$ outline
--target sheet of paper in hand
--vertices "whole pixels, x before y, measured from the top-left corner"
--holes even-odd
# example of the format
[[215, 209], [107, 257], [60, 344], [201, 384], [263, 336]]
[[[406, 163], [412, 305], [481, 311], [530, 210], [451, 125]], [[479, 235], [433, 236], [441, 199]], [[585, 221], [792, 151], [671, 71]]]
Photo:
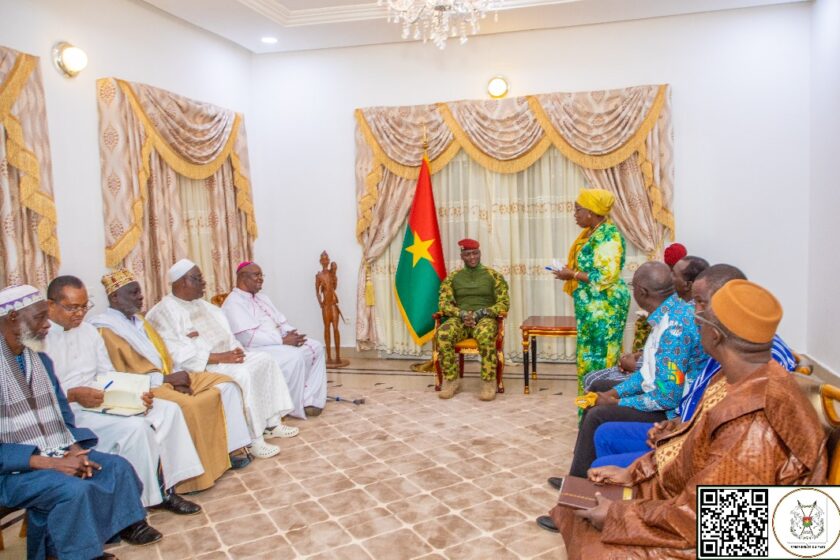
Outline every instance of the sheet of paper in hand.
[[97, 388], [104, 391], [104, 400], [101, 406], [96, 408], [85, 408], [85, 410], [119, 416], [133, 416], [145, 414], [146, 409], [141, 396], [150, 391], [151, 376], [145, 375], [116, 372], [98, 375], [96, 382]]
[[569, 476], [563, 478], [563, 482], [557, 504], [577, 509], [588, 509], [597, 505], [596, 492], [600, 493], [603, 497], [615, 501], [629, 500], [633, 498], [633, 488], [607, 484], [599, 485], [585, 478]]

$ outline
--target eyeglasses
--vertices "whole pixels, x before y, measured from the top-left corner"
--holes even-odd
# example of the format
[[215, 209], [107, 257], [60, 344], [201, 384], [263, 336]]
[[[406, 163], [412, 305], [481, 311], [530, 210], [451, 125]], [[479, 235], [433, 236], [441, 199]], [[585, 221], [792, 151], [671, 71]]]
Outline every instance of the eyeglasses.
[[694, 312], [694, 316], [697, 321], [704, 323], [720, 332], [723, 337], [727, 337], [727, 333], [722, 330], [721, 327], [716, 324], [710, 320], [702, 316], [703, 311], [698, 312]]
[[71, 314], [85, 313], [94, 307], [94, 303], [91, 298], [86, 304], [80, 305], [68, 306], [54, 300], [50, 300], [68, 313]]

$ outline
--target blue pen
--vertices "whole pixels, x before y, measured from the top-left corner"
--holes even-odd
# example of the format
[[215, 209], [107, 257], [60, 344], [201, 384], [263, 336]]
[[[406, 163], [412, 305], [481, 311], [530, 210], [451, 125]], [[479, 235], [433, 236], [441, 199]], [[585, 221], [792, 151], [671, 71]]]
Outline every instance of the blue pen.
[[114, 382], [114, 380], [110, 380], [105, 386], [104, 385], [103, 392], [107, 390]]

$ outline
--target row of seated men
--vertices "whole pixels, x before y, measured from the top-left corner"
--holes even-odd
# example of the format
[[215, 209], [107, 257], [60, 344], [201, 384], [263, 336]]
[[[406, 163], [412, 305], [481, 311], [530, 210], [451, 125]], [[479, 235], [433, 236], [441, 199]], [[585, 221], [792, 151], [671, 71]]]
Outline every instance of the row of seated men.
[[[569, 475], [633, 489], [633, 500], [614, 501], [598, 496], [592, 508], [576, 511], [559, 504], [536, 522], [546, 530], [562, 533], [570, 559], [593, 558], [695, 558], [697, 537], [696, 494], [698, 485], [818, 485], [827, 482], [827, 436], [814, 409], [790, 373], [797, 366], [794, 354], [775, 332], [782, 316], [782, 307], [769, 291], [747, 280], [742, 271], [728, 264], [710, 265], [702, 258], [687, 256], [674, 263], [647, 262], [634, 273], [632, 288], [636, 302], [646, 313], [650, 330], [641, 352], [623, 356], [617, 367], [589, 373], [583, 382], [588, 393], [578, 403], [585, 408], [579, 428]], [[548, 484], [562, 490], [564, 477], [550, 477]]]
[[[301, 419], [320, 414], [326, 402], [326, 372], [323, 345], [298, 332], [261, 291], [264, 277], [258, 264], [247, 262], [237, 268], [237, 285], [220, 309], [203, 300], [205, 285], [200, 268], [186, 258], [170, 268], [171, 292], [142, 316], [143, 296], [139, 283], [128, 270], [119, 270], [102, 278], [110, 306], [100, 314], [84, 319], [93, 305], [80, 279], [63, 275], [51, 281], [45, 298], [36, 288], [24, 285], [0, 290], [0, 505], [28, 510], [27, 557], [72, 559], [113, 558], [102, 547], [120, 538], [135, 545], [152, 544], [163, 536], [146, 522], [146, 508], [160, 508], [179, 515], [197, 514], [202, 508], [177, 494], [207, 490], [228, 468], [245, 468], [253, 458], [271, 458], [281, 450], [266, 440], [296, 436], [299, 430], [281, 422], [287, 414]], [[115, 371], [149, 376], [151, 391], [143, 395], [145, 415], [117, 416], [89, 410], [102, 406], [105, 395], [98, 378]]]

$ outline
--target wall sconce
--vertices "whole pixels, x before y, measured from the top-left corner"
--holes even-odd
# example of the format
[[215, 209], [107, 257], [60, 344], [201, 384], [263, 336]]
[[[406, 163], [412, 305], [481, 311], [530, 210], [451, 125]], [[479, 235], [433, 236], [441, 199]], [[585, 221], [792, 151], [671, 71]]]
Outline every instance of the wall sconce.
[[495, 76], [487, 83], [487, 91], [490, 97], [494, 99], [500, 99], [505, 97], [509, 91], [509, 85], [506, 79], [501, 76]]
[[74, 77], [86, 67], [88, 62], [88, 58], [85, 52], [80, 48], [72, 45], [66, 42], [59, 42], [53, 48], [52, 52], [54, 66], [64, 75], [70, 78]]

